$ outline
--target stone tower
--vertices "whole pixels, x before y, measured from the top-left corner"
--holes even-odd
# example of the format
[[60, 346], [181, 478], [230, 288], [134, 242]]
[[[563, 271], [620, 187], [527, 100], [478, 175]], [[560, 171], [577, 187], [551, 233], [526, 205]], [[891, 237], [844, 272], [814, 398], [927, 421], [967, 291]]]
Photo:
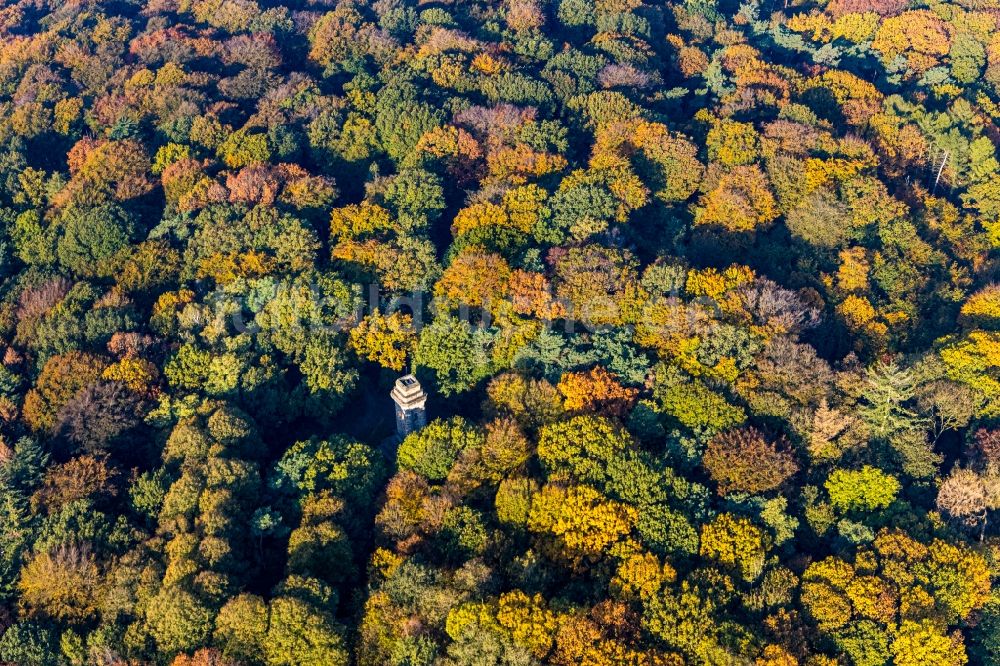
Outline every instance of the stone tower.
[[394, 387], [390, 394], [395, 403], [395, 415], [397, 434], [400, 439], [426, 426], [426, 418], [425, 405], [427, 396], [414, 375], [410, 374], [396, 380]]

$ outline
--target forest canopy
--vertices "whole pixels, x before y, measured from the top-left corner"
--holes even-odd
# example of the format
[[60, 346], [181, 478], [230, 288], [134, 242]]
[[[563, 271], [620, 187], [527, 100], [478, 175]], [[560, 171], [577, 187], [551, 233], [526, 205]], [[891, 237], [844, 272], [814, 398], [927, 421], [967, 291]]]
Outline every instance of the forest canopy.
[[[0, 664], [35, 666], [654, 666], [745, 664], [760, 666], [959, 666], [1000, 662], [1000, 426], [1000, 4], [992, 0], [7, 0], [0, 2]], [[427, 395], [426, 424], [397, 436], [390, 389], [411, 372]]]

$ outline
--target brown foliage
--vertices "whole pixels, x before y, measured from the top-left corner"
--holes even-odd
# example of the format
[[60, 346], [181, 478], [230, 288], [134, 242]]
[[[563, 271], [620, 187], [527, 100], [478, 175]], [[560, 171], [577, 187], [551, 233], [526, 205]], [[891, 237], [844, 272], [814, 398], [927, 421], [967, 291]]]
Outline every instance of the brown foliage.
[[989, 468], [996, 468], [1000, 463], [1000, 430], [993, 430], [982, 428], [976, 431], [972, 445], [972, 452], [980, 461], [983, 466]]
[[247, 166], [234, 173], [228, 174], [226, 178], [226, 186], [229, 191], [229, 201], [234, 203], [241, 202], [269, 206], [273, 205], [278, 195], [281, 185], [272, 168], [260, 163]]
[[47, 512], [52, 513], [72, 501], [103, 496], [108, 497], [118, 494], [115, 484], [116, 471], [108, 465], [106, 459], [85, 455], [70, 460], [66, 463], [52, 467], [46, 473], [41, 486], [31, 498], [32, 509], [36, 511], [43, 507]]
[[968, 526], [975, 526], [985, 519], [987, 510], [990, 504], [986, 485], [981, 477], [973, 471], [965, 469], [956, 469], [944, 481], [939, 490], [937, 498], [937, 507], [947, 515]]
[[74, 444], [91, 453], [102, 452], [118, 437], [140, 423], [143, 407], [142, 398], [120, 382], [99, 381], [89, 384], [69, 399], [57, 412], [54, 431]]
[[750, 428], [731, 430], [715, 436], [709, 443], [702, 459], [702, 463], [718, 486], [719, 494], [724, 495], [739, 492], [758, 494], [776, 489], [798, 470], [798, 466], [785, 441], [769, 442], [760, 431]]
[[375, 522], [387, 536], [397, 539], [400, 545], [404, 544], [415, 545], [424, 533], [434, 533], [440, 528], [446, 512], [453, 505], [450, 497], [432, 495], [427, 481], [416, 473], [405, 470], [393, 476], [385, 490], [385, 504], [376, 518]]
[[516, 31], [527, 30], [534, 28], [539, 28], [545, 23], [545, 15], [538, 2], [534, 0], [507, 0], [507, 10], [505, 15], [505, 19], [509, 28]]
[[153, 188], [153, 182], [149, 174], [150, 160], [143, 146], [136, 140], [111, 141], [86, 138], [80, 140], [68, 153], [67, 157], [72, 179], [59, 194], [55, 203], [65, 204], [72, 200], [90, 201], [97, 191], [106, 192], [115, 198], [123, 201], [144, 195]]
[[910, 4], [905, 0], [832, 0], [827, 7], [827, 11], [836, 18], [849, 13], [857, 13], [874, 12], [883, 17], [893, 16], [902, 12]]
[[141, 352], [156, 344], [156, 339], [151, 336], [133, 332], [117, 332], [111, 336], [107, 346], [108, 351], [117, 358], [125, 358], [130, 359], [137, 358]]
[[94, 355], [77, 351], [72, 351], [65, 354], [53, 356], [45, 363], [33, 389], [28, 392], [25, 399], [23, 410], [24, 417], [29, 426], [36, 431], [49, 430], [56, 424], [58, 412], [82, 389], [99, 378], [105, 363]]
[[171, 662], [171, 666], [239, 666], [240, 662], [225, 656], [219, 650], [212, 648], [204, 648], [197, 651], [191, 656], [180, 654]]
[[488, 152], [492, 152], [508, 141], [512, 140], [518, 127], [535, 119], [537, 111], [531, 108], [521, 108], [508, 104], [500, 104], [492, 107], [472, 106], [455, 114], [455, 122], [468, 128], [479, 141], [486, 144]]
[[21, 605], [29, 615], [49, 617], [62, 621], [79, 622], [91, 620], [96, 612], [99, 581], [99, 571], [94, 555], [84, 548], [73, 546], [61, 546], [51, 551], [36, 554], [23, 569], [18, 586], [21, 592]]
[[61, 301], [69, 292], [72, 287], [72, 282], [65, 277], [56, 277], [39, 285], [25, 289], [21, 294], [18, 300], [17, 317], [19, 322], [33, 322], [45, 314]]
[[313, 176], [300, 166], [293, 164], [281, 164], [276, 166], [254, 163], [235, 172], [226, 174], [226, 187], [230, 202], [269, 206], [279, 201], [301, 208], [321, 207], [330, 203], [336, 195], [336, 190], [331, 180], [322, 176]]
[[598, 74], [598, 81], [603, 88], [627, 87], [642, 88], [648, 87], [652, 82], [652, 78], [649, 73], [627, 64], [612, 64], [604, 67]]

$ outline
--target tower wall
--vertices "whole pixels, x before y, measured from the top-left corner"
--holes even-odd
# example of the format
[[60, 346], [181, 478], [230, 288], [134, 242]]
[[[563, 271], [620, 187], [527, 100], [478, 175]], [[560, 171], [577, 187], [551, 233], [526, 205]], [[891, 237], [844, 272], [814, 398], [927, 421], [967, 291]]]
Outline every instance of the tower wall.
[[407, 375], [396, 380], [391, 396], [395, 404], [395, 417], [397, 436], [402, 438], [426, 426], [426, 414], [425, 405], [427, 396], [416, 379], [413, 375]]

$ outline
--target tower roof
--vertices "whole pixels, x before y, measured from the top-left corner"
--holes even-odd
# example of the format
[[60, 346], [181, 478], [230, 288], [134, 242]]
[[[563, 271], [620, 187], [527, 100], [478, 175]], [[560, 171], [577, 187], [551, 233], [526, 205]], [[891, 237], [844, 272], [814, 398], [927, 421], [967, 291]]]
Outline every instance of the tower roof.
[[422, 406], [426, 400], [427, 395], [423, 390], [419, 382], [414, 375], [409, 374], [397, 379], [390, 395], [397, 405], [404, 409], [408, 409]]

